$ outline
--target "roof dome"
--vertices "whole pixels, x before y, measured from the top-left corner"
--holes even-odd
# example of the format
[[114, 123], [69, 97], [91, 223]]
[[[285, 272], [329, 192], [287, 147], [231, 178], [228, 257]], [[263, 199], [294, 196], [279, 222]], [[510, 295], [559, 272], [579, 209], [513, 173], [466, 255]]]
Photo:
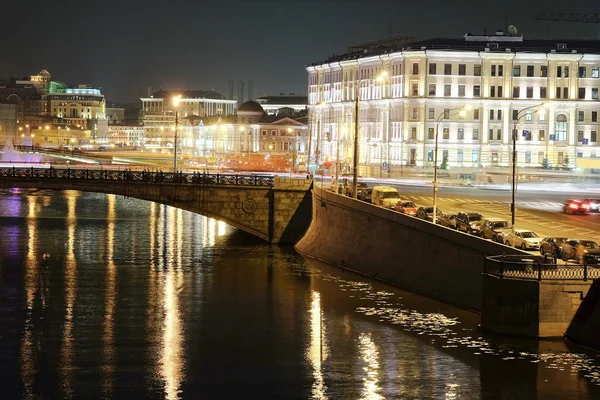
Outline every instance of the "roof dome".
[[240, 105], [239, 109], [238, 107], [238, 112], [251, 112], [264, 113], [264, 110], [262, 106], [256, 102], [252, 101], [247, 101]]
[[39, 73], [38, 75], [43, 76], [51, 76], [51, 75], [46, 69], [42, 69]]

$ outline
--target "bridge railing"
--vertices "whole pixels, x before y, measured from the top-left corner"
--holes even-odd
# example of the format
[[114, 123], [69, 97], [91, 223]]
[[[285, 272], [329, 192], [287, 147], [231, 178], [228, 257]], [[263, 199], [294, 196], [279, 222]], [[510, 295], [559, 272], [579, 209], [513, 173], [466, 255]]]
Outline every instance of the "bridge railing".
[[585, 281], [600, 278], [600, 265], [576, 264], [564, 264], [548, 263], [545, 258], [541, 256], [531, 255], [517, 256], [519, 255], [497, 255], [495, 256], [486, 256], [484, 266], [484, 273], [501, 278], [507, 278], [529, 280], [570, 280]]
[[272, 187], [274, 183], [274, 177], [270, 175], [247, 175], [225, 174], [193, 173], [120, 170], [116, 171], [112, 170], [41, 168], [34, 168], [0, 167], [0, 180], [26, 180], [37, 179], [62, 180], [102, 181], [140, 183], [167, 184], [209, 185], [227, 185], [260, 186]]

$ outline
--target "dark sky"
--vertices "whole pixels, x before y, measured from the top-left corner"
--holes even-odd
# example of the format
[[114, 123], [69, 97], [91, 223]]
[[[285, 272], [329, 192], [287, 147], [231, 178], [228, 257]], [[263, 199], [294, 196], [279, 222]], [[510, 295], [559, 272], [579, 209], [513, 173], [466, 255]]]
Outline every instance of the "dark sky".
[[228, 80], [254, 81], [254, 96], [284, 92], [307, 93], [305, 64], [324, 59], [335, 53], [342, 54], [349, 45], [385, 38], [391, 21], [393, 32], [423, 39], [442, 36], [456, 37], [468, 32], [479, 33], [486, 29], [490, 32], [504, 27], [505, 14], [526, 38], [593, 38], [600, 30], [600, 24], [582, 24], [533, 21], [538, 11], [587, 12], [600, 11], [599, 1], [515, 0], [502, 1], [398, 0], [223, 0], [208, 1], [177, 0], [29, 1], [13, 1], [3, 6], [0, 39], [0, 77], [21, 77], [36, 73], [43, 67], [47, 68], [55, 79], [71, 84], [88, 83], [101, 88], [109, 101], [130, 102], [145, 94], [149, 85], [154, 90], [171, 87], [208, 90], [213, 89], [228, 96]]

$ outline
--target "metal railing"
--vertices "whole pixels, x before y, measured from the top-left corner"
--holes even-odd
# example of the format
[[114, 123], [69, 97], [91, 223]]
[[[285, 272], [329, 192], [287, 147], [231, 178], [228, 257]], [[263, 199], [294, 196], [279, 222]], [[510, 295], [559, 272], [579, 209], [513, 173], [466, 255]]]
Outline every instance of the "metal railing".
[[246, 175], [224, 174], [192, 173], [180, 173], [153, 171], [109, 170], [46, 168], [30, 168], [0, 167], [0, 181], [9, 181], [14, 182], [34, 179], [92, 181], [99, 182], [103, 181], [114, 182], [168, 184], [209, 185], [230, 185], [253, 186], [274, 187], [274, 177], [270, 175]]
[[533, 255], [529, 256], [509, 255], [485, 256], [484, 269], [484, 273], [490, 275], [502, 278], [506, 278], [530, 280], [572, 280], [585, 281], [600, 278], [600, 265], [576, 264], [564, 264], [548, 263], [544, 257]]

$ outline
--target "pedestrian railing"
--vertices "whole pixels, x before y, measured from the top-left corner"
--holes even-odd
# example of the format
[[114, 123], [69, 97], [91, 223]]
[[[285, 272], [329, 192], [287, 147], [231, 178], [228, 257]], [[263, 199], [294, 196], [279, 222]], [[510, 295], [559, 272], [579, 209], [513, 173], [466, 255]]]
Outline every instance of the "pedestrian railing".
[[576, 264], [557, 264], [554, 262], [550, 263], [544, 257], [533, 255], [529, 256], [509, 255], [497, 255], [495, 256], [486, 256], [484, 264], [484, 273], [501, 278], [508, 278], [530, 280], [581, 280], [585, 281], [600, 278], [600, 265]]
[[0, 181], [13, 181], [37, 179], [80, 181], [103, 181], [135, 183], [170, 184], [205, 185], [233, 185], [274, 187], [274, 177], [270, 175], [249, 175], [194, 173], [180, 173], [153, 171], [111, 170], [44, 168], [30, 168], [0, 167]]

